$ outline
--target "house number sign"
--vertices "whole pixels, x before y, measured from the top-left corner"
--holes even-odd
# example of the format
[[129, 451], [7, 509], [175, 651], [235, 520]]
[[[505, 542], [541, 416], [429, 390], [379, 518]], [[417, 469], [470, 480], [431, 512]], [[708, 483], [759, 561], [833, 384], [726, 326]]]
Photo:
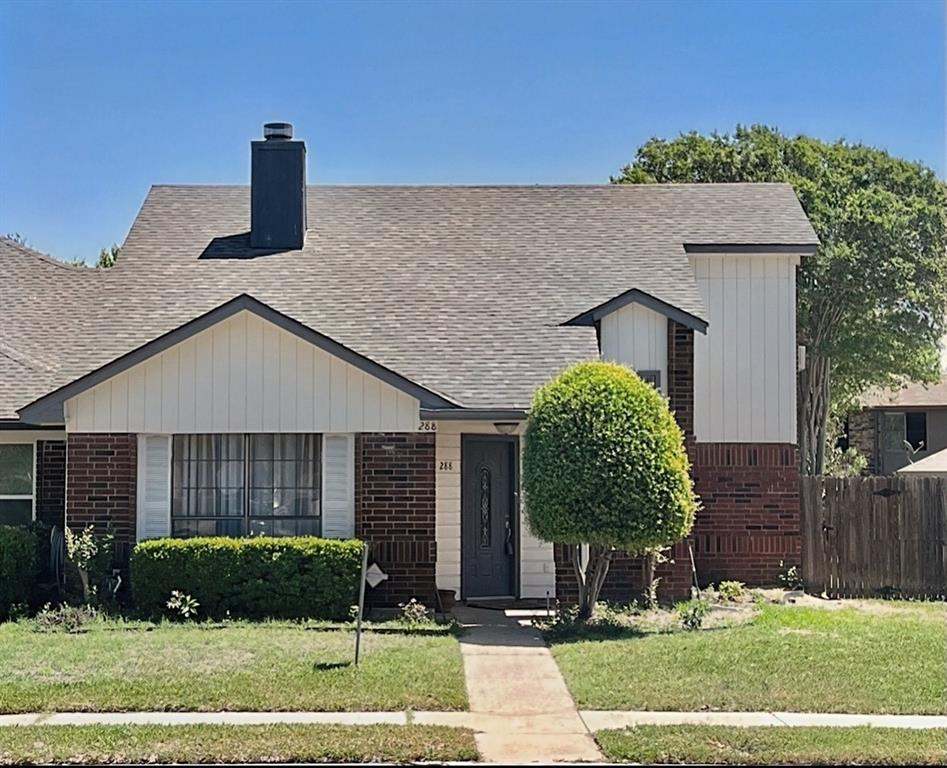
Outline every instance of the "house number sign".
[[419, 423], [418, 430], [420, 432], [435, 432], [437, 429], [437, 423], [433, 421], [422, 421]]

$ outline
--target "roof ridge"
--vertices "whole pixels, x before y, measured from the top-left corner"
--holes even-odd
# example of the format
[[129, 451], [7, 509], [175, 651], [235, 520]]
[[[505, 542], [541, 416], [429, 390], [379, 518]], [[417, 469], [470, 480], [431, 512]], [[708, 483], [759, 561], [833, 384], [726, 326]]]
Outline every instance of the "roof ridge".
[[[603, 183], [400, 183], [381, 183], [347, 184], [330, 183], [320, 184], [307, 184], [307, 188], [324, 189], [489, 189], [493, 190], [568, 189], [657, 189], [741, 187], [793, 187], [787, 182], [702, 182], [631, 184], [616, 184], [605, 182]], [[249, 190], [251, 185], [247, 184], [156, 183], [151, 186], [152, 189], [232, 189]]]

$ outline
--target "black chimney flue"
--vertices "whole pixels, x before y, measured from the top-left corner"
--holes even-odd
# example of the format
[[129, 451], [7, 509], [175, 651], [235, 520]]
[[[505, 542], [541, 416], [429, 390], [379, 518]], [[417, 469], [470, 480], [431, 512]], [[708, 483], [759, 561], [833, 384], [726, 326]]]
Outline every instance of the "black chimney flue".
[[251, 141], [251, 226], [250, 243], [252, 248], [289, 250], [303, 248], [306, 229], [306, 150], [304, 141], [292, 141], [293, 127], [290, 123], [277, 122], [264, 124], [264, 141]]

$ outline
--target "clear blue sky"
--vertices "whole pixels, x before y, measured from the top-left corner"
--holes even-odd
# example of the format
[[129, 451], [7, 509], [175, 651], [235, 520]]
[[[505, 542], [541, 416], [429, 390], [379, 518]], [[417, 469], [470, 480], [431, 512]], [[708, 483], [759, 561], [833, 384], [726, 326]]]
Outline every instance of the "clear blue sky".
[[733, 2], [315, 3], [135, 2], [53, 3], [0, 1], [0, 232], [19, 231], [34, 247], [62, 258], [94, 258], [101, 246], [122, 241], [151, 183], [248, 183], [250, 138], [259, 137], [265, 120], [288, 120], [308, 143], [312, 183], [497, 183], [606, 182], [649, 136], [731, 129], [737, 122], [774, 124], [785, 132], [871, 143], [944, 172], [944, 7], [941, 0], [889, 2]]

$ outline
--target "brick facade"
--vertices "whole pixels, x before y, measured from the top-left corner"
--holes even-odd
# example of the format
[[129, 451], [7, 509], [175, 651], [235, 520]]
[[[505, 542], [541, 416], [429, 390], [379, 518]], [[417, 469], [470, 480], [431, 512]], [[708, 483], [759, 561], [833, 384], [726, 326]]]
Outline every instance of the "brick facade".
[[135, 434], [70, 434], [67, 439], [66, 460], [66, 522], [72, 528], [83, 528], [90, 524], [103, 533], [108, 528], [115, 537], [117, 564], [123, 564], [135, 540], [136, 529], [137, 455], [137, 440]]
[[392, 606], [415, 598], [432, 607], [435, 603], [436, 532], [435, 527], [435, 436], [431, 434], [360, 434], [356, 436], [355, 461], [355, 516], [356, 536], [371, 543], [373, 560], [388, 574], [389, 579], [367, 593], [370, 601], [375, 606]]
[[732, 578], [755, 585], [776, 584], [782, 560], [786, 565], [799, 564], [801, 543], [798, 452], [793, 444], [730, 444], [698, 443], [691, 452], [696, 489], [704, 506], [698, 514], [693, 536], [698, 577], [703, 584]]
[[42, 440], [36, 442], [36, 491], [35, 508], [37, 520], [51, 526], [64, 527], [66, 476], [66, 442], [62, 440]]

